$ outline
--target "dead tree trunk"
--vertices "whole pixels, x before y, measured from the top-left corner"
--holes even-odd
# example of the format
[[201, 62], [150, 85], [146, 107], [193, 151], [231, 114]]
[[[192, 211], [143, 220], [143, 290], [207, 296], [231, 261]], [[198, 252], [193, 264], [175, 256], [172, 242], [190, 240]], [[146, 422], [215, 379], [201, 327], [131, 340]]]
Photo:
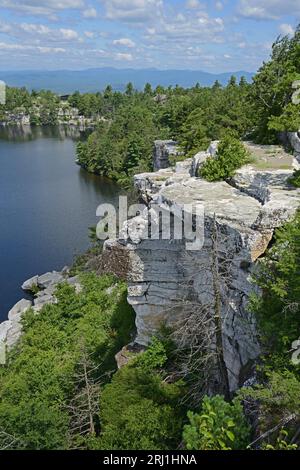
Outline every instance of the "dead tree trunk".
[[225, 399], [230, 400], [230, 389], [228, 376], [228, 372], [224, 358], [223, 335], [222, 304], [222, 300], [221, 287], [222, 281], [219, 268], [218, 253], [218, 233], [215, 215], [214, 217], [212, 235], [212, 268], [213, 288], [215, 301], [214, 304], [214, 316], [216, 341], [217, 357], [219, 372], [220, 372], [221, 386]]

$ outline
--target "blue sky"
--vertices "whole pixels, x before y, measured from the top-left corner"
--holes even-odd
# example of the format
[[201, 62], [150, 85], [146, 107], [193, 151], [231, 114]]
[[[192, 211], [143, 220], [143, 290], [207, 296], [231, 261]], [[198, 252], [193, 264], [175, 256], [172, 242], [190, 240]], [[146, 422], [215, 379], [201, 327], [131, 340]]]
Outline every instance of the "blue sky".
[[119, 68], [135, 68], [186, 69], [201, 70], [217, 73], [240, 70], [255, 71], [269, 55], [272, 42], [280, 34], [291, 34], [300, 21], [300, 0], [138, 0], [0, 0], [0, 70], [35, 69], [84, 69], [94, 67], [112, 66]]

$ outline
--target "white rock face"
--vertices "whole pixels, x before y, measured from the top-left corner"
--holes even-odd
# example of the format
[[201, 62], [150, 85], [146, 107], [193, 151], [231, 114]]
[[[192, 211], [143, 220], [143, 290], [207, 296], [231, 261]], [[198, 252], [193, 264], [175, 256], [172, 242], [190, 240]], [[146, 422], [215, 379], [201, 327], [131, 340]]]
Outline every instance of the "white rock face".
[[209, 152], [210, 157], [216, 157], [217, 151], [218, 151], [219, 141], [212, 141], [208, 149], [208, 154]]
[[29, 279], [25, 281], [22, 285], [22, 289], [29, 292], [33, 290], [34, 288], [45, 289], [52, 285], [55, 285], [65, 280], [64, 274], [66, 273], [62, 272], [62, 273], [55, 271], [51, 272], [50, 272], [40, 275], [41, 276], [36, 275]]
[[28, 291], [30, 292], [35, 288], [38, 286], [38, 276], [36, 275], [29, 279], [24, 282], [21, 287], [24, 291]]
[[[214, 254], [217, 250], [217, 261], [227, 266], [220, 280], [222, 305], [223, 341], [225, 359], [230, 381], [230, 386], [233, 391], [248, 378], [245, 374], [251, 362], [259, 355], [259, 346], [256, 334], [255, 320], [247, 308], [249, 295], [256, 289], [250, 280], [256, 261], [266, 250], [272, 238], [275, 229], [293, 216], [300, 205], [300, 190], [289, 187], [287, 181], [293, 171], [277, 170], [263, 171], [246, 167], [238, 171], [231, 184], [224, 182], [210, 183], [186, 174], [178, 174], [170, 169], [151, 174], [139, 175], [135, 177], [139, 191], [151, 210], [169, 212], [177, 222], [182, 222], [182, 210], [185, 204], [192, 204], [196, 207], [204, 207], [204, 240], [203, 247], [194, 251], [187, 250], [187, 239], [153, 239], [149, 240], [139, 237], [139, 232], [133, 230], [133, 240], [123, 232], [121, 239], [107, 242], [106, 247], [114, 248], [121, 244], [128, 250], [130, 261], [128, 301], [136, 311], [137, 343], [145, 346], [164, 322], [175, 329], [179, 319], [188, 315], [186, 307], [187, 302], [194, 302], [203, 309], [208, 309], [214, 315], [215, 287], [212, 272]], [[147, 228], [148, 220], [144, 214], [144, 220], [137, 222]], [[136, 219], [127, 222], [127, 227], [135, 227]], [[213, 231], [217, 229], [217, 242], [213, 242]], [[204, 325], [199, 324], [199, 335]], [[187, 161], [186, 168], [191, 164]]]
[[198, 174], [199, 170], [210, 156], [210, 155], [208, 152], [202, 151], [198, 153], [193, 157], [192, 174], [192, 176], [196, 177]]
[[288, 138], [291, 145], [295, 153], [296, 157], [300, 159], [300, 131], [298, 132], [288, 132]]
[[54, 271], [52, 272], [46, 273], [40, 276], [38, 276], [38, 287], [42, 289], [45, 289], [51, 285], [56, 284], [57, 284], [64, 281], [64, 277], [61, 273]]
[[0, 324], [0, 339], [1, 343], [5, 345], [9, 350], [17, 342], [20, 336], [22, 331], [22, 327], [21, 320], [24, 313], [32, 306], [32, 302], [26, 299], [22, 299], [11, 309], [8, 315], [8, 320]]
[[167, 168], [170, 166], [170, 156], [175, 155], [180, 155], [180, 151], [177, 142], [170, 140], [158, 140], [154, 142], [154, 146], [153, 163], [155, 171]]

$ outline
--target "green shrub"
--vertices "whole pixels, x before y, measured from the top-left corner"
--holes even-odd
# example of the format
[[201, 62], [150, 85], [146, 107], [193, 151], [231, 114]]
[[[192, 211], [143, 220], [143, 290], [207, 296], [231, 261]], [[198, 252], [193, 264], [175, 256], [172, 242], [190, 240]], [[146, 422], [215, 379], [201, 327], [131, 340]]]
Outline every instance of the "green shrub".
[[165, 348], [162, 342], [158, 338], [154, 337], [151, 342], [147, 350], [136, 358], [136, 364], [146, 370], [150, 371], [164, 366], [168, 359]]
[[[292, 424], [295, 429], [293, 435], [299, 427], [300, 405], [300, 382], [297, 378], [294, 373], [286, 370], [282, 371], [276, 371], [263, 369], [264, 374], [260, 384], [252, 387], [241, 389], [239, 392], [239, 398], [249, 400], [250, 398], [255, 401], [259, 402], [260, 406], [259, 415], [259, 424], [260, 432], [262, 433], [276, 427], [280, 421], [285, 419], [289, 416], [294, 415], [297, 417], [298, 425]], [[278, 434], [274, 431], [270, 437], [273, 444]]]
[[298, 448], [297, 444], [289, 444], [286, 440], [288, 436], [288, 432], [286, 430], [282, 429], [281, 430], [275, 444], [274, 445], [270, 444], [263, 444], [261, 450], [281, 450], [279, 451], [286, 450], [298, 450]]
[[188, 412], [188, 416], [190, 424], [184, 426], [183, 437], [185, 445], [188, 450], [226, 450], [245, 449], [249, 441], [250, 434], [249, 427], [243, 414], [243, 410], [239, 401], [235, 400], [231, 403], [227, 403], [223, 397], [217, 395], [211, 398], [206, 396], [203, 400], [202, 407], [200, 414]]
[[157, 373], [149, 371], [148, 366], [144, 370], [139, 360], [140, 366], [134, 362], [124, 367], [114, 375], [110, 384], [106, 385], [101, 395], [100, 408], [101, 426], [102, 432], [96, 447], [107, 450], [164, 450], [177, 448], [180, 442], [182, 423], [182, 417], [180, 412], [179, 399], [181, 395], [181, 389], [180, 384], [169, 384], [162, 381], [162, 377]]
[[249, 154], [241, 141], [229, 134], [227, 134], [219, 143], [217, 154], [215, 158], [212, 157], [207, 159], [200, 171], [200, 176], [210, 182], [224, 180], [232, 177], [237, 169], [250, 161]]
[[294, 172], [293, 176], [289, 179], [289, 183], [295, 187], [298, 188], [300, 188], [300, 170], [298, 170]]
[[83, 290], [77, 294], [74, 288], [65, 283], [58, 286], [56, 294], [58, 304], [45, 306], [38, 316], [31, 310], [24, 317], [24, 333], [15, 348], [9, 353], [7, 364], [0, 368], [0, 448], [5, 447], [5, 436], [10, 436], [11, 446], [15, 448], [34, 449], [67, 449], [70, 445], [71, 417], [69, 411], [69, 405], [77, 391], [76, 372], [82, 356], [81, 345], [83, 344], [92, 364], [92, 368], [99, 376], [117, 368], [113, 357], [123, 345], [129, 342], [134, 325], [134, 315], [126, 300], [127, 290], [126, 285], [109, 276], [99, 277], [93, 274], [83, 274], [81, 280]]

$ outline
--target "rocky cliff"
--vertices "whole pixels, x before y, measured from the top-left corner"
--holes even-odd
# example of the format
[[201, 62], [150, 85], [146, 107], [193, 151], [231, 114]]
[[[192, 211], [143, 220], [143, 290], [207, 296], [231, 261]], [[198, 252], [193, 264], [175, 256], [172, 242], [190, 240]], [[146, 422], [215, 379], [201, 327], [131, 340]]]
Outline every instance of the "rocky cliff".
[[[254, 163], [239, 170], [231, 181], [209, 183], [196, 176], [199, 168], [208, 157], [216, 154], [217, 143], [213, 143], [208, 152], [201, 152], [191, 159], [178, 163], [175, 168], [163, 169], [154, 173], [141, 174], [135, 177], [135, 185], [150, 211], [155, 214], [157, 233], [161, 233], [161, 225], [157, 216], [159, 212], [171, 214], [173, 220], [181, 223], [186, 214], [186, 204], [204, 208], [204, 243], [201, 249], [194, 251], [187, 250], [187, 239], [176, 240], [172, 235], [166, 240], [158, 236], [148, 240], [140, 234], [149, 226], [149, 212], [145, 211], [135, 218], [128, 221], [118, 240], [108, 240], [105, 246], [106, 250], [125, 249], [129, 259], [129, 302], [136, 311], [137, 343], [145, 346], [163, 323], [175, 329], [193, 314], [194, 321], [192, 329], [196, 335], [206, 334], [207, 325], [212, 325], [208, 318], [214, 318], [217, 296], [220, 300], [224, 357], [228, 373], [231, 390], [235, 390], [248, 376], [251, 364], [260, 353], [255, 321], [248, 307], [249, 296], [255, 290], [251, 277], [259, 258], [264, 254], [272, 239], [274, 230], [294, 215], [300, 203], [300, 191], [291, 187], [287, 181], [299, 163], [279, 147], [265, 147], [246, 144], [254, 157]], [[216, 341], [213, 333], [211, 337], [212, 347]], [[132, 230], [129, 237], [128, 226]], [[155, 155], [158, 161], [161, 155]]]

